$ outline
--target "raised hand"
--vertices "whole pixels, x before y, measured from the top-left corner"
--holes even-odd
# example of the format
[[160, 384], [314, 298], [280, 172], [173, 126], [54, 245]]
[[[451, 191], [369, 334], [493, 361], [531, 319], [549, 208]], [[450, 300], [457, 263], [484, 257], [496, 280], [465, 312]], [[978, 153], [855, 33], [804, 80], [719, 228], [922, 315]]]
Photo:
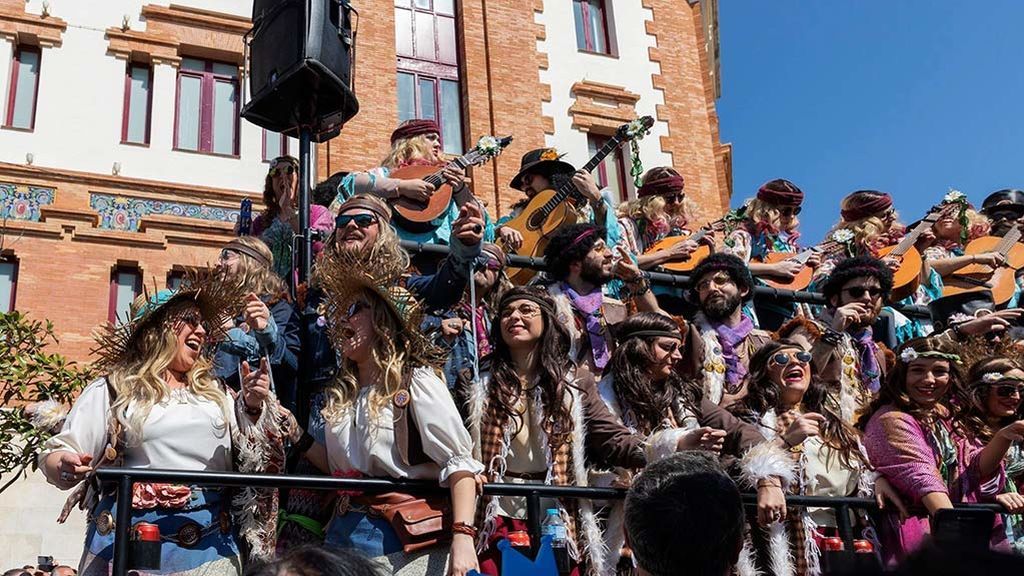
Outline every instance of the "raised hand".
[[460, 210], [458, 219], [452, 225], [453, 235], [461, 241], [465, 246], [474, 246], [480, 243], [483, 238], [484, 223], [482, 209], [476, 201], [471, 201], [462, 206]]
[[266, 329], [269, 323], [271, 316], [271, 312], [265, 303], [254, 293], [250, 293], [245, 297], [244, 304], [243, 315], [248, 326], [255, 331], [262, 331]]
[[811, 412], [801, 415], [794, 420], [782, 437], [789, 446], [797, 446], [804, 442], [807, 438], [820, 435], [820, 425], [825, 422], [825, 417], [820, 414]]
[[257, 411], [261, 409], [264, 401], [269, 397], [270, 391], [270, 383], [269, 372], [266, 359], [261, 357], [259, 369], [252, 371], [248, 362], [244, 361], [241, 366], [241, 382], [243, 401], [246, 407], [250, 410]]

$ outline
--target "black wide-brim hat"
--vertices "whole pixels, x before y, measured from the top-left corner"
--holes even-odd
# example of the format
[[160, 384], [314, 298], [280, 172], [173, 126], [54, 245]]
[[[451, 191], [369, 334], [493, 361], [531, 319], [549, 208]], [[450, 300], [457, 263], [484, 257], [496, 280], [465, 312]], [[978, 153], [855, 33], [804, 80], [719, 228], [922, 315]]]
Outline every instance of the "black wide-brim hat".
[[939, 298], [928, 303], [928, 308], [936, 330], [943, 330], [959, 322], [979, 317], [996, 310], [992, 293], [989, 289], [956, 294]]
[[520, 170], [510, 182], [510, 187], [514, 189], [521, 189], [523, 175], [531, 172], [549, 177], [554, 174], [563, 173], [572, 173], [576, 171], [575, 167], [568, 163], [560, 160], [565, 154], [559, 154], [555, 148], [540, 148], [529, 151], [522, 156]]
[[1024, 215], [1024, 191], [1013, 189], [1003, 189], [990, 194], [983, 202], [981, 212], [987, 215], [992, 211], [1001, 210], [1006, 210], [1015, 211], [1020, 216]]

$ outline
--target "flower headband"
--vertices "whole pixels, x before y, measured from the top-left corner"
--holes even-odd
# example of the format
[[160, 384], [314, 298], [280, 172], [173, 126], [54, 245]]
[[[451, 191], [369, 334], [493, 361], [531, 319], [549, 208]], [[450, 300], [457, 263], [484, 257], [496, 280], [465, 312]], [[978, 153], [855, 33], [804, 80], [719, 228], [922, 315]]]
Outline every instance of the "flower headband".
[[930, 351], [918, 352], [914, 347], [909, 347], [901, 351], [900, 358], [905, 364], [909, 364], [911, 362], [920, 358], [931, 358], [942, 359], [957, 363], [961, 362], [960, 356], [955, 354], [950, 354], [937, 351]]
[[1013, 381], [1024, 381], [1024, 379], [997, 372], [987, 372], [982, 377], [982, 384], [989, 385], [998, 383], [1002, 381], [1012, 380]]

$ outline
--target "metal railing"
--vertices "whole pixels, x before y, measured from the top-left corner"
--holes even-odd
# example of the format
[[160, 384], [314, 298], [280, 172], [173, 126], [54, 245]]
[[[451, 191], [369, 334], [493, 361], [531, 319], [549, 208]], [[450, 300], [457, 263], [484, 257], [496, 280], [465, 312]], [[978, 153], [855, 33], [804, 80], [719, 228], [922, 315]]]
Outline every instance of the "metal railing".
[[[133, 484], [140, 482], [163, 482], [186, 485], [207, 486], [273, 488], [320, 490], [352, 490], [373, 494], [399, 492], [422, 496], [448, 495], [449, 490], [431, 482], [372, 479], [355, 479], [320, 476], [251, 474], [153, 469], [119, 468], [99, 468], [95, 474], [101, 482], [116, 484], [118, 504], [115, 517], [113, 568], [113, 576], [126, 576], [128, 572], [128, 556], [129, 530], [132, 525], [132, 500]], [[536, 545], [540, 541], [541, 497], [558, 498], [604, 500], [620, 500], [625, 497], [626, 489], [532, 484], [504, 484], [488, 483], [483, 485], [483, 495], [525, 497], [527, 502], [527, 521], [531, 544]], [[872, 498], [801, 496], [786, 494], [786, 505], [831, 508], [836, 510], [837, 530], [847, 550], [853, 550], [853, 529], [850, 522], [850, 509], [876, 510], [877, 506]], [[1004, 511], [999, 504], [960, 504], [955, 508], [989, 509], [998, 513]], [[756, 494], [742, 494], [745, 506], [757, 506]]]
[[[827, 304], [824, 295], [818, 292], [787, 290], [764, 285], [754, 286], [754, 298], [767, 298], [816, 305]], [[690, 276], [662, 272], [644, 271], [644, 275], [654, 284], [671, 287], [686, 288], [690, 286]], [[449, 247], [444, 245], [420, 243], [409, 241], [400, 241], [401, 247], [410, 253], [420, 253], [446, 256], [449, 252]], [[543, 257], [536, 258], [509, 254], [506, 259], [510, 267], [546, 270], [546, 264]], [[896, 305], [892, 307], [907, 316], [930, 319], [930, 313], [927, 306], [915, 305]]]

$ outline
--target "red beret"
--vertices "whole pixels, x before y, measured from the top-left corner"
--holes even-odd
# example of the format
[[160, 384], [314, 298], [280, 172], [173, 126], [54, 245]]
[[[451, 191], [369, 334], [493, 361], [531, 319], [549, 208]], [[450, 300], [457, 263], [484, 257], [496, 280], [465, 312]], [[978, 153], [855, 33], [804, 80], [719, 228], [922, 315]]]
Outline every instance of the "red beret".
[[849, 222], [855, 221], [874, 216], [879, 216], [893, 206], [892, 197], [886, 193], [870, 190], [865, 190], [855, 192], [850, 195], [846, 208], [841, 211], [841, 216], [844, 221]]
[[391, 135], [390, 141], [392, 145], [399, 140], [432, 133], [440, 134], [440, 129], [438, 125], [434, 120], [414, 119], [405, 122], [395, 129]]
[[763, 184], [759, 189], [757, 193], [757, 199], [777, 206], [800, 206], [804, 198], [804, 193], [796, 185], [789, 181], [784, 179], [776, 179]]
[[644, 182], [637, 192], [637, 197], [642, 198], [652, 196], [663, 196], [678, 193], [684, 189], [684, 180], [682, 176], [670, 175], [666, 175], [657, 178], [653, 178], [648, 181]]

